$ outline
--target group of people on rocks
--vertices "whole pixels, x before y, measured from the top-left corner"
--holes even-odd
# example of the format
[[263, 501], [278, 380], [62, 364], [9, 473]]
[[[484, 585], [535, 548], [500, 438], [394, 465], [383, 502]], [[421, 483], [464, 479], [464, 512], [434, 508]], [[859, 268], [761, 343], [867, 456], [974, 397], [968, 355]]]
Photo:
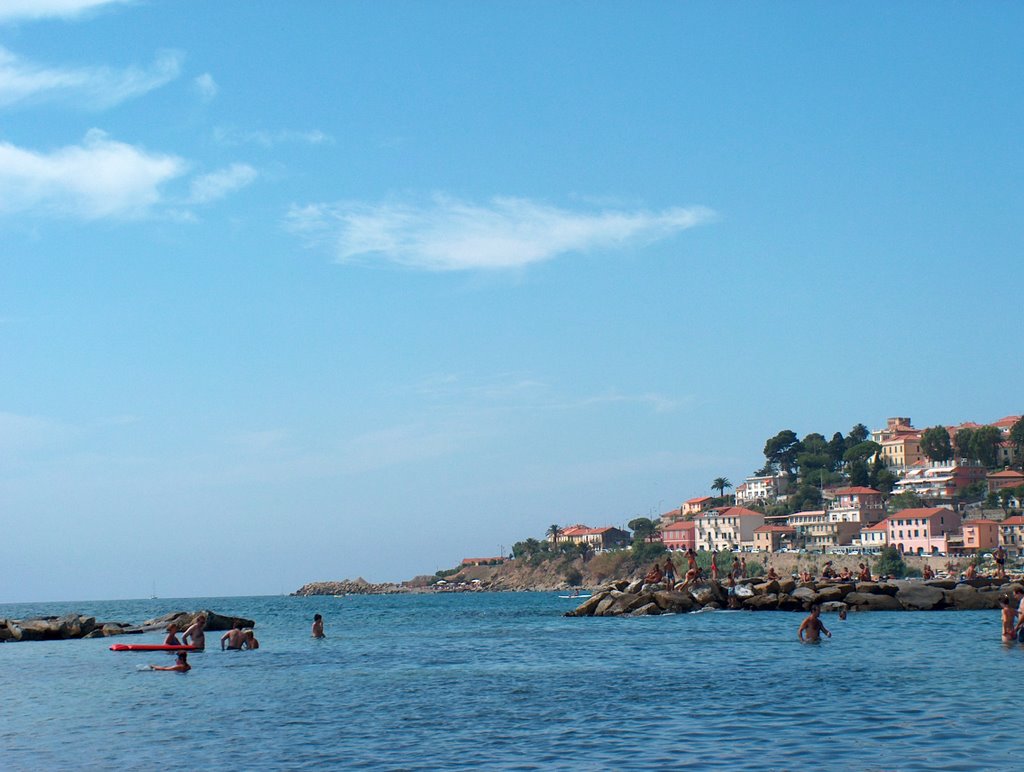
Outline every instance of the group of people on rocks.
[[[682, 583], [676, 584], [677, 570], [671, 557], [666, 557], [664, 564], [656, 562], [645, 576], [644, 584], [653, 584], [664, 583], [668, 589], [684, 589], [705, 578], [705, 573], [698, 563], [696, 554], [693, 549], [688, 549], [685, 554], [688, 565]], [[745, 557], [734, 557], [731, 567], [727, 575], [728, 580], [734, 583], [738, 580], [749, 576]], [[721, 571], [718, 565], [718, 551], [713, 551], [711, 555], [710, 570], [710, 578], [715, 581], [720, 581]]]

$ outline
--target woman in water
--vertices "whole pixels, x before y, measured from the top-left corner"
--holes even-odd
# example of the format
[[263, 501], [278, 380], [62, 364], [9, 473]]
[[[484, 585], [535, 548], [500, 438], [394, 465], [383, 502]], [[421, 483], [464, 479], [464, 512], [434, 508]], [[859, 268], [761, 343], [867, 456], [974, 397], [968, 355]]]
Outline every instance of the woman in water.
[[160, 666], [150, 665], [148, 669], [156, 671], [179, 672], [188, 672], [191, 668], [187, 660], [187, 652], [182, 651], [178, 653], [175, 664], [171, 666]]

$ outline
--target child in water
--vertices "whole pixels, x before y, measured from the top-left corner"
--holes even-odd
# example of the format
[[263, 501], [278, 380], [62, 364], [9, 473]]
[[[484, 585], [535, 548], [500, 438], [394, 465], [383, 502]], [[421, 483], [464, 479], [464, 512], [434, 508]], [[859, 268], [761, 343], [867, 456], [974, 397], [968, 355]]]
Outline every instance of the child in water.
[[325, 638], [322, 615], [318, 613], [314, 615], [311, 633], [313, 638]]

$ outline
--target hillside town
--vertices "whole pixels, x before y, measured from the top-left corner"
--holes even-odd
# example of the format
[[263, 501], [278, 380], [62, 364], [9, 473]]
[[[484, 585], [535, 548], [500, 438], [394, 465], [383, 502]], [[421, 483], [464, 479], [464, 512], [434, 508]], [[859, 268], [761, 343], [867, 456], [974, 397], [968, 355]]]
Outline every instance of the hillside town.
[[[734, 487], [726, 478], [717, 478], [710, 487], [720, 494], [694, 497], [653, 519], [639, 518], [630, 521], [629, 528], [575, 524], [548, 528], [548, 548], [601, 552], [621, 548], [641, 540], [674, 551], [783, 552], [876, 555], [889, 545], [906, 555], [952, 557], [982, 554], [1002, 547], [1012, 558], [1024, 551], [1024, 470], [1024, 419], [1013, 414], [988, 424], [967, 423], [919, 429], [906, 417], [889, 418], [883, 428], [870, 431], [860, 423], [846, 436], [836, 433], [831, 441], [817, 433], [800, 440], [788, 429], [765, 443], [766, 466]], [[465, 559], [464, 565], [479, 564], [490, 559]]]

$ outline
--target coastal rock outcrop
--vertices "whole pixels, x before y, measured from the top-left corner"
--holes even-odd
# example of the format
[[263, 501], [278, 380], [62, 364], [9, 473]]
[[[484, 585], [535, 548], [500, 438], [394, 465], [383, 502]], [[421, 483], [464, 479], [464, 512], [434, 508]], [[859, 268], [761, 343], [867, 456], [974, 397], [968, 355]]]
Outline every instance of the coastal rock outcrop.
[[669, 590], [663, 585], [646, 585], [635, 580], [614, 581], [594, 591], [594, 595], [565, 616], [632, 616], [677, 613], [724, 608], [760, 610], [804, 611], [819, 603], [823, 612], [854, 611], [896, 611], [977, 610], [998, 608], [998, 597], [1012, 593], [1015, 583], [1000, 584], [996, 579], [984, 578], [970, 583], [956, 583], [951, 580], [889, 580], [874, 582], [843, 582], [836, 580], [798, 583], [790, 579], [766, 581], [744, 580], [729, 591], [716, 581], [705, 582], [690, 588]]
[[141, 625], [125, 622], [100, 622], [93, 617], [72, 613], [62, 615], [18, 620], [12, 619], [0, 619], [0, 642], [43, 641], [106, 637], [163, 630], [171, 621], [177, 622], [182, 630], [200, 613], [205, 613], [208, 618], [206, 630], [229, 630], [237, 620], [247, 627], [254, 627], [254, 621], [205, 610], [201, 612], [174, 612], [145, 622]]
[[331, 596], [354, 595], [387, 594], [394, 594], [410, 592], [410, 588], [399, 584], [389, 583], [373, 584], [360, 577], [354, 580], [312, 582], [302, 586], [291, 595], [296, 596]]

